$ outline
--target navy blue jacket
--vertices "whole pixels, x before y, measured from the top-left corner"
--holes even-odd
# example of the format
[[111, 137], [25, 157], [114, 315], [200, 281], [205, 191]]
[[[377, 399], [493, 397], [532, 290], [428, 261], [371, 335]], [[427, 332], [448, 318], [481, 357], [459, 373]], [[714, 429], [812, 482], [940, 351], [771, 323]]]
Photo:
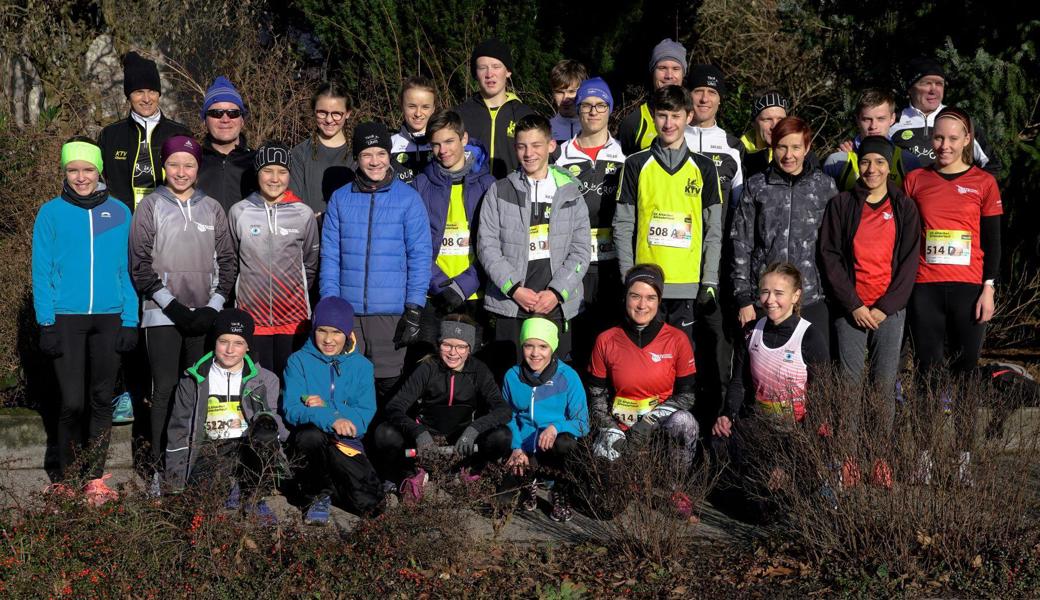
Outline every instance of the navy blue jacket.
[[[437, 296], [449, 283], [449, 279], [436, 263], [444, 233], [453, 182], [446, 172], [432, 161], [415, 180], [414, 185], [421, 196], [429, 216], [432, 251], [432, 263], [429, 296]], [[463, 201], [470, 230], [470, 242], [475, 243], [479, 205], [486, 191], [496, 181], [489, 171], [486, 150], [480, 142], [473, 140], [466, 147], [467, 161], [473, 161], [463, 179]], [[477, 261], [475, 259], [469, 268], [452, 279], [463, 292], [462, 297], [467, 298], [482, 288], [481, 275]]]

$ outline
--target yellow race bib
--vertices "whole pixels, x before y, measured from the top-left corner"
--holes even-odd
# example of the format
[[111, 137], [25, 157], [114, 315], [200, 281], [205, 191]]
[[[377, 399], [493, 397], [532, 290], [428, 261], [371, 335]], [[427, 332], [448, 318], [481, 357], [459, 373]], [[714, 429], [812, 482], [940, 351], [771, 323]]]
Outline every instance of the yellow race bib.
[[205, 428], [207, 436], [210, 440], [235, 439], [243, 436], [248, 426], [245, 418], [241, 410], [241, 406], [238, 400], [227, 401], [215, 396], [210, 396], [208, 400]]
[[530, 246], [529, 249], [529, 260], [533, 260], [546, 259], [550, 257], [549, 242], [549, 224], [530, 226], [529, 233]]
[[612, 412], [613, 416], [621, 425], [624, 430], [634, 425], [643, 415], [647, 414], [655, 408], [660, 402], [659, 398], [655, 396], [641, 399], [634, 399], [617, 396], [613, 400]]
[[925, 236], [925, 259], [928, 264], [960, 265], [965, 266], [970, 265], [971, 261], [972, 235], [970, 231], [956, 230], [936, 230], [928, 229]]
[[653, 210], [648, 228], [647, 241], [649, 246], [659, 246], [688, 249], [691, 245], [692, 239], [692, 216], [688, 213]]
[[617, 254], [613, 239], [612, 228], [607, 227], [601, 228], [591, 228], [591, 262], [594, 263], [603, 260], [617, 259]]

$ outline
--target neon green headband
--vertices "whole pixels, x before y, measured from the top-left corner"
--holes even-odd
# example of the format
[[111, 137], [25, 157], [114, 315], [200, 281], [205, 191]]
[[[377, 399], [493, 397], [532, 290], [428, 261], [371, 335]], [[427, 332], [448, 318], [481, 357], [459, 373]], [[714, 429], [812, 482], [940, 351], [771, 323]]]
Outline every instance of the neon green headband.
[[63, 169], [72, 161], [81, 160], [90, 163], [96, 167], [100, 173], [103, 169], [103, 162], [100, 148], [92, 143], [80, 141], [72, 141], [63, 145], [61, 153], [61, 165]]
[[547, 343], [555, 353], [558, 346], [558, 327], [550, 320], [538, 317], [525, 319], [521, 327], [520, 340], [522, 343], [529, 339], [538, 339]]

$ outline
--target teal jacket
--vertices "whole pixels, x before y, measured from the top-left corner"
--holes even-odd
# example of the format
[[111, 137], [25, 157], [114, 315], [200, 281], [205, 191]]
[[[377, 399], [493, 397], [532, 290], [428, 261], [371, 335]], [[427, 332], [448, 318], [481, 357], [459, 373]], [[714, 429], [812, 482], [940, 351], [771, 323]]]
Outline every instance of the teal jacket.
[[[327, 356], [321, 353], [311, 339], [302, 348], [289, 357], [284, 373], [284, 392], [282, 396], [282, 413], [289, 426], [312, 424], [329, 433], [333, 433], [333, 423], [341, 417], [351, 421], [357, 429], [356, 438], [363, 437], [375, 413], [376, 408], [373, 364], [355, 349], [336, 356]], [[307, 407], [302, 399], [310, 395], [320, 396], [326, 405], [320, 407]]]
[[558, 434], [569, 433], [577, 437], [585, 436], [590, 430], [586, 393], [581, 379], [571, 367], [557, 360], [556, 372], [539, 385], [532, 385], [532, 381], [521, 371], [523, 367], [519, 365], [512, 367], [505, 376], [502, 395], [514, 412], [508, 424], [512, 434], [512, 448], [534, 453], [537, 447], [537, 439], [541, 432], [550, 426], [555, 426]]

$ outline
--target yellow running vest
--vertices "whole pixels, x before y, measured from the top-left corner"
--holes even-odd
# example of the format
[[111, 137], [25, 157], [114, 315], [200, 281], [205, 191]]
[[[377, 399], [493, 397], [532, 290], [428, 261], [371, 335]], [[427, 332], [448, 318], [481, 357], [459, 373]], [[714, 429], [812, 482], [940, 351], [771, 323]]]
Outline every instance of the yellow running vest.
[[[858, 157], [856, 153], [849, 151], [846, 165], [837, 181], [839, 191], [848, 191], [852, 189], [860, 176], [858, 164]], [[890, 170], [889, 179], [897, 186], [901, 188], [905, 175], [905, 171], [902, 159], [902, 150], [899, 146], [895, 146]]]
[[638, 150], [644, 150], [649, 147], [652, 141], [657, 137], [657, 133], [655, 124], [647, 103], [643, 102], [640, 106], [640, 114], [641, 120], [635, 141]]
[[[463, 197], [463, 184], [459, 182], [452, 185], [449, 204], [441, 247], [437, 256], [436, 263], [448, 278], [453, 278], [468, 269], [474, 261], [474, 251], [470, 234], [470, 228], [465, 209]], [[479, 290], [467, 298], [471, 300], [479, 298]]]
[[637, 231], [635, 263], [655, 263], [663, 269], [666, 284], [688, 284], [700, 282], [703, 237], [702, 196], [704, 182], [702, 173], [692, 160], [685, 160], [683, 165], [674, 175], [670, 174], [652, 157], [640, 171], [638, 184]]

